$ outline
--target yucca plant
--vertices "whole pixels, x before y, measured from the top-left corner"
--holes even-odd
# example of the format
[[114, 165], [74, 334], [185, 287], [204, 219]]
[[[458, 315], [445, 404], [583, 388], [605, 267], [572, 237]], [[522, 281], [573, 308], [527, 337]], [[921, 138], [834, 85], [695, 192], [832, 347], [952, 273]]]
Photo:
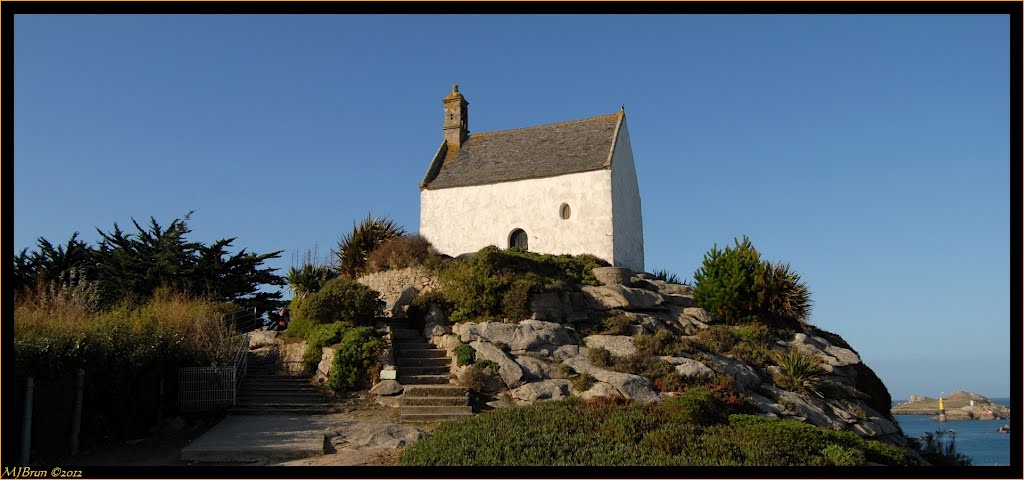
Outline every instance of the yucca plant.
[[785, 324], [794, 322], [805, 323], [809, 315], [811, 307], [810, 293], [805, 283], [796, 272], [792, 271], [788, 263], [776, 262], [766, 262], [763, 268], [755, 275], [754, 286], [757, 293], [760, 314], [768, 320], [776, 323]]
[[671, 284], [684, 284], [677, 275], [668, 271], [664, 269], [658, 269], [651, 273], [656, 279], [664, 281]]
[[305, 297], [310, 294], [318, 292], [326, 282], [335, 277], [336, 273], [330, 265], [319, 265], [307, 263], [298, 268], [292, 266], [288, 271], [286, 279], [295, 296], [301, 297]]
[[781, 369], [780, 373], [773, 375], [774, 384], [782, 389], [802, 393], [814, 391], [821, 378], [821, 361], [817, 357], [806, 354], [795, 348], [790, 348], [787, 352], [776, 354], [775, 359]]
[[349, 278], [356, 278], [364, 273], [368, 256], [375, 248], [388, 239], [405, 235], [404, 229], [392, 220], [385, 217], [376, 217], [369, 214], [359, 223], [354, 225], [353, 230], [342, 238], [338, 243], [338, 247], [335, 253], [341, 274]]

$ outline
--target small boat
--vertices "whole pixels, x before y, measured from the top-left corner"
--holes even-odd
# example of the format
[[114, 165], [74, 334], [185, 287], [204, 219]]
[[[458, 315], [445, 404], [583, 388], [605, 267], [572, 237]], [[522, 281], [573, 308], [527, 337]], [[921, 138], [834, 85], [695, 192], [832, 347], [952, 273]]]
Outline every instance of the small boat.
[[997, 432], [1002, 433], [1010, 433], [1010, 426], [1009, 424], [1005, 424], [997, 429]]

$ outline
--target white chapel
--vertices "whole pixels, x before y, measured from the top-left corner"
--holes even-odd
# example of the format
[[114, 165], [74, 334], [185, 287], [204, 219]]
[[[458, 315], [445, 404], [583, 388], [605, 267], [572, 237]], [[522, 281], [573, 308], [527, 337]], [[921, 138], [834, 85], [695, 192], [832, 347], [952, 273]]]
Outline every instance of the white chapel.
[[638, 272], [644, 270], [644, 247], [640, 197], [624, 110], [607, 115], [540, 126], [471, 134], [468, 127], [468, 103], [456, 85], [444, 101], [444, 140], [434, 157], [421, 184], [420, 232], [442, 253], [454, 256], [474, 252], [491, 244], [502, 248], [517, 247], [541, 253], [560, 254], [593, 254], [611, 263]]

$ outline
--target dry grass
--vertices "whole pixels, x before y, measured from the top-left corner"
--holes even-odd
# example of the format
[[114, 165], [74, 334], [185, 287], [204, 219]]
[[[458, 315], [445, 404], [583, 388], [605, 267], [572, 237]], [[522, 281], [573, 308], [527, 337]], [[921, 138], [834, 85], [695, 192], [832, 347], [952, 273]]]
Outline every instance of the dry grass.
[[103, 364], [178, 361], [188, 364], [213, 364], [226, 360], [234, 346], [233, 334], [219, 319], [229, 306], [215, 304], [211, 301], [165, 290], [158, 291], [150, 301], [140, 305], [124, 302], [110, 309], [99, 311], [87, 286], [66, 286], [40, 289], [34, 293], [19, 295], [15, 304], [14, 332], [16, 357], [29, 369], [46, 370], [78, 363], [101, 360]]

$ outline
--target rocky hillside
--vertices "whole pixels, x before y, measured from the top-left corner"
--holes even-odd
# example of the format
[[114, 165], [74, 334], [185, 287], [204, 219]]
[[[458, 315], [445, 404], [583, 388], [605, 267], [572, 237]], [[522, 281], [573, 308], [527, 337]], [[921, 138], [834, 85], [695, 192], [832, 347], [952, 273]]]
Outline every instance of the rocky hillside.
[[[891, 398], [885, 386], [848, 343], [836, 335], [805, 324], [799, 331], [768, 329], [761, 325], [732, 326], [719, 324], [709, 313], [697, 306], [689, 286], [667, 283], [642, 273], [620, 284], [581, 287], [579, 291], [533, 294], [528, 302], [531, 318], [514, 323], [497, 321], [452, 323], [442, 303], [429, 303], [425, 310], [423, 336], [431, 343], [446, 350], [452, 361], [453, 380], [471, 387], [481, 401], [494, 408], [535, 403], [569, 397], [618, 397], [645, 403], [657, 402], [673, 395], [687, 384], [726, 384], [753, 411], [767, 417], [786, 418], [904, 445], [906, 440], [890, 413]], [[411, 295], [392, 295], [387, 309], [400, 315]], [[416, 295], [427, 291], [411, 285], [395, 291], [417, 290]]]
[[[1009, 418], [1010, 411], [1008, 407], [994, 403], [987, 398], [979, 394], [957, 390], [943, 400], [947, 420], [970, 420], [977, 419], [981, 420], [1004, 419]], [[916, 395], [911, 395], [907, 402], [900, 403], [891, 409], [893, 415], [938, 415], [939, 411], [938, 399]]]

